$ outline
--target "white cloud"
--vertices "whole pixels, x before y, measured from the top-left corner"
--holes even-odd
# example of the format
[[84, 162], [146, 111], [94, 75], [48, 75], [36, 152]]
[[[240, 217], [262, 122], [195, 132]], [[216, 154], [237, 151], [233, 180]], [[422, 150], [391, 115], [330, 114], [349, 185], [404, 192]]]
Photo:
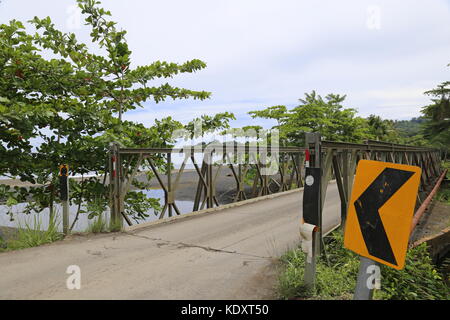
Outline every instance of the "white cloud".
[[[170, 115], [179, 120], [186, 121], [203, 113], [232, 111], [242, 118], [235, 123], [241, 125], [253, 123], [247, 115], [247, 111], [274, 104], [295, 104], [304, 93], [314, 89], [323, 95], [332, 92], [348, 95], [348, 106], [357, 108], [363, 116], [373, 113], [392, 118], [418, 117], [420, 109], [428, 100], [422, 92], [449, 78], [449, 69], [445, 67], [450, 61], [450, 15], [449, 4], [446, 0], [426, 1], [374, 1], [348, 0], [344, 1], [252, 0], [226, 0], [158, 1], [138, 0], [128, 1], [110, 0], [103, 2], [103, 6], [111, 11], [119, 26], [127, 30], [135, 64], [145, 64], [157, 60], [182, 62], [197, 57], [207, 62], [208, 68], [195, 74], [178, 76], [168, 82], [183, 87], [212, 91], [213, 95], [209, 101], [182, 101], [148, 105], [145, 111], [126, 114], [125, 118], [137, 121], [147, 121]], [[50, 16], [61, 29], [66, 31], [73, 1], [41, 0], [4, 0], [0, 5], [0, 21], [4, 22], [12, 18], [27, 20], [35, 16]], [[380, 14], [380, 29], [367, 29], [371, 5], [378, 7]], [[88, 40], [89, 31], [84, 27], [76, 32], [81, 40]]]

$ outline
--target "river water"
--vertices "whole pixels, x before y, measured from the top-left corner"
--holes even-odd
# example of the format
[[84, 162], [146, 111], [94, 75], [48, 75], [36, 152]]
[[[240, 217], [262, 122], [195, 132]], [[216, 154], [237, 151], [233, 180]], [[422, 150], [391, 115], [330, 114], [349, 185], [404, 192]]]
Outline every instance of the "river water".
[[[46, 209], [39, 213], [33, 212], [28, 215], [24, 214], [23, 211], [26, 206], [26, 203], [21, 203], [11, 208], [13, 220], [10, 220], [11, 216], [7, 214], [9, 208], [5, 205], [0, 205], [0, 226], [15, 227], [15, 228], [29, 226], [34, 229], [46, 230], [48, 228], [49, 220], [49, 210]], [[72, 231], [79, 232], [85, 232], [94, 221], [88, 219], [88, 213], [80, 214], [80, 215]], [[193, 201], [176, 201], [177, 206], [181, 212], [183, 214], [192, 212], [193, 206]], [[160, 189], [154, 189], [150, 190], [144, 190], [148, 197], [159, 198], [162, 207], [164, 204], [164, 192]], [[58, 230], [62, 232], [62, 207], [59, 205], [55, 205], [55, 212], [56, 222], [58, 226]], [[76, 205], [71, 205], [69, 212], [69, 225], [70, 227], [75, 219], [78, 206]], [[139, 223], [154, 221], [158, 219], [152, 210], [150, 210], [146, 213], [150, 215], [144, 220], [139, 220]], [[109, 209], [104, 214], [104, 218], [109, 221]], [[165, 217], [169, 214], [166, 212]], [[36, 220], [39, 225], [36, 225]]]

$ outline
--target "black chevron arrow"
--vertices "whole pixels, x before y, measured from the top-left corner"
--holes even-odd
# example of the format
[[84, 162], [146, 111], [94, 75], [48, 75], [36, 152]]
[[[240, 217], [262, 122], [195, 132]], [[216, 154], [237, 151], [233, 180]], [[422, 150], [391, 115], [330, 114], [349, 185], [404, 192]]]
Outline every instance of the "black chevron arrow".
[[390, 168], [386, 168], [371, 184], [354, 203], [361, 231], [369, 253], [373, 256], [395, 265], [398, 265], [394, 255], [379, 213], [379, 209], [407, 182], [414, 172], [401, 170]]

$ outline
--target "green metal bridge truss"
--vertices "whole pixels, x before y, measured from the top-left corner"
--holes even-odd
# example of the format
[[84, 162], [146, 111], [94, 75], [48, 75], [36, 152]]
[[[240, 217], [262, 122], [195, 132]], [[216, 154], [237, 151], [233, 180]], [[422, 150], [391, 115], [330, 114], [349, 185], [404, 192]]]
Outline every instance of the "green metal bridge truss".
[[[328, 183], [335, 178], [337, 184], [341, 201], [342, 218], [345, 218], [357, 163], [362, 159], [390, 162], [418, 166], [422, 168], [421, 184], [417, 204], [418, 206], [435, 183], [442, 171], [440, 164], [441, 154], [439, 150], [431, 148], [396, 144], [369, 140], [362, 144], [327, 141], [321, 141], [314, 146], [307, 144], [304, 148], [296, 147], [279, 147], [275, 150], [253, 146], [219, 146], [196, 148], [148, 148], [144, 149], [122, 148], [115, 144], [111, 145], [109, 158], [110, 196], [110, 204], [111, 220], [120, 223], [125, 219], [130, 226], [132, 221], [125, 213], [124, 207], [125, 196], [130, 190], [133, 180], [144, 164], [149, 167], [164, 193], [164, 206], [158, 218], [163, 219], [167, 212], [169, 217], [182, 214], [177, 206], [176, 191], [179, 186], [180, 179], [188, 163], [193, 166], [198, 177], [197, 188], [192, 211], [219, 206], [216, 194], [217, 177], [222, 170], [229, 170], [235, 181], [234, 202], [245, 200], [249, 197], [258, 197], [278, 192], [282, 192], [303, 187], [304, 183], [305, 155], [308, 151], [313, 162], [316, 154], [320, 152], [320, 162], [321, 174], [321, 199], [323, 207]], [[175, 173], [172, 167], [174, 154], [183, 155], [184, 159], [179, 169]], [[276, 172], [267, 173], [268, 157], [276, 164]], [[251, 192], [244, 186], [249, 183], [251, 178]], [[158, 168], [165, 167], [164, 173], [159, 172]], [[203, 158], [198, 161], [195, 156]]]

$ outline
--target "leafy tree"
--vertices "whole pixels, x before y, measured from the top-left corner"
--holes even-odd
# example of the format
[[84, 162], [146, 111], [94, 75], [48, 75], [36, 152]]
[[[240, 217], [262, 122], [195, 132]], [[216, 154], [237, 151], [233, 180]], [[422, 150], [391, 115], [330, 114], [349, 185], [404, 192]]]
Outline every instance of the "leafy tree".
[[301, 105], [288, 110], [283, 106], [270, 107], [262, 110], [249, 112], [254, 119], [259, 117], [274, 119], [278, 121], [277, 127], [280, 131], [280, 136], [281, 144], [288, 145], [304, 145], [304, 132], [321, 132], [323, 139], [337, 141], [360, 142], [363, 138], [367, 137], [367, 127], [364, 119], [356, 116], [356, 110], [351, 108], [345, 108], [342, 104], [347, 96], [330, 94], [323, 98], [314, 91], [310, 93], [306, 93], [304, 99], [300, 99]]
[[[34, 18], [29, 22], [38, 30], [34, 35], [29, 34], [21, 22], [14, 20], [0, 26], [0, 175], [18, 177], [24, 181], [46, 185], [48, 188], [34, 187], [30, 190], [33, 200], [27, 209], [40, 211], [47, 207], [52, 208], [57, 195], [56, 187], [58, 164], [68, 163], [72, 175], [105, 174], [106, 155], [109, 143], [115, 141], [127, 147], [168, 147], [173, 144], [172, 133], [183, 125], [169, 117], [151, 124], [144, 125], [122, 120], [123, 113], [143, 106], [144, 102], [161, 102], [167, 98], [178, 99], [207, 99], [211, 93], [174, 87], [167, 83], [155, 87], [148, 84], [156, 78], [170, 78], [181, 73], [193, 73], [206, 67], [205, 62], [195, 59], [181, 64], [157, 61], [148, 65], [133, 67], [131, 61], [132, 53], [126, 41], [126, 31], [118, 30], [115, 22], [109, 20], [111, 13], [99, 7], [100, 2], [92, 0], [78, 0], [78, 4], [85, 16], [86, 25], [90, 27], [92, 44], [79, 43], [74, 33], [64, 33], [56, 29], [50, 18]], [[97, 201], [105, 207], [107, 203], [106, 180], [93, 177], [72, 185], [72, 200], [79, 204], [84, 201]], [[27, 190], [3, 188], [2, 196], [11, 199], [11, 203], [23, 201], [27, 198]], [[213, 119], [211, 126], [220, 126], [221, 117]], [[136, 206], [127, 213], [132, 215], [142, 211]], [[91, 46], [99, 46], [101, 54], [90, 51]], [[156, 203], [150, 199], [142, 204], [151, 206]], [[128, 199], [135, 197], [137, 193], [129, 192]]]
[[422, 117], [418, 117], [418, 118], [413, 117], [411, 120], [395, 120], [394, 123], [394, 128], [399, 132], [401, 136], [406, 137], [412, 137], [420, 134], [423, 126], [427, 121], [426, 119]]
[[395, 120], [393, 124], [394, 129], [398, 132], [398, 142], [404, 144], [414, 145], [421, 146], [429, 146], [430, 142], [424, 136], [422, 132], [424, 127], [428, 120], [422, 117], [415, 118], [415, 117], [410, 120]]
[[370, 115], [367, 119], [366, 118], [369, 129], [370, 138], [376, 140], [389, 142], [400, 143], [401, 139], [399, 135], [399, 131], [395, 127], [395, 121], [387, 119], [383, 119], [379, 116], [374, 115]]
[[370, 133], [378, 140], [384, 140], [384, 138], [387, 134], [389, 129], [389, 127], [386, 121], [385, 121], [379, 116], [374, 115], [370, 115], [367, 119], [368, 124], [370, 128]]
[[274, 106], [268, 107], [262, 110], [250, 111], [249, 113], [252, 117], [253, 118], [257, 118], [272, 119], [277, 121], [277, 126], [273, 127], [275, 128], [279, 128], [284, 120], [286, 120], [287, 114], [287, 107], [283, 105], [276, 105], [278, 106]]
[[409, 137], [402, 137], [401, 139], [401, 143], [403, 144], [419, 146], [430, 146], [430, 142], [421, 134], [417, 134]]
[[424, 93], [431, 96], [432, 104], [423, 107], [422, 112], [425, 119], [429, 120], [425, 125], [423, 131], [424, 135], [432, 144], [445, 150], [446, 150], [446, 154], [450, 149], [450, 80], [441, 84], [435, 89], [430, 90]]
[[[222, 135], [232, 135], [230, 136], [234, 139], [239, 138], [244, 138], [245, 140], [245, 144], [250, 145], [254, 143], [250, 143], [249, 139], [253, 140], [256, 144], [256, 142], [261, 142], [262, 140], [267, 138], [266, 136], [268, 132], [267, 131], [269, 130], [264, 130], [261, 126], [257, 125], [253, 126], [245, 126], [241, 128], [230, 128], [221, 132]], [[241, 144], [240, 143], [233, 139], [232, 143], [239, 144]]]
[[202, 137], [206, 134], [211, 133], [217, 130], [226, 129], [230, 128], [229, 122], [236, 119], [233, 113], [223, 112], [224, 113], [219, 113], [213, 116], [207, 115], [203, 115], [190, 121], [185, 127], [187, 131], [188, 138], [192, 139], [193, 138]]

